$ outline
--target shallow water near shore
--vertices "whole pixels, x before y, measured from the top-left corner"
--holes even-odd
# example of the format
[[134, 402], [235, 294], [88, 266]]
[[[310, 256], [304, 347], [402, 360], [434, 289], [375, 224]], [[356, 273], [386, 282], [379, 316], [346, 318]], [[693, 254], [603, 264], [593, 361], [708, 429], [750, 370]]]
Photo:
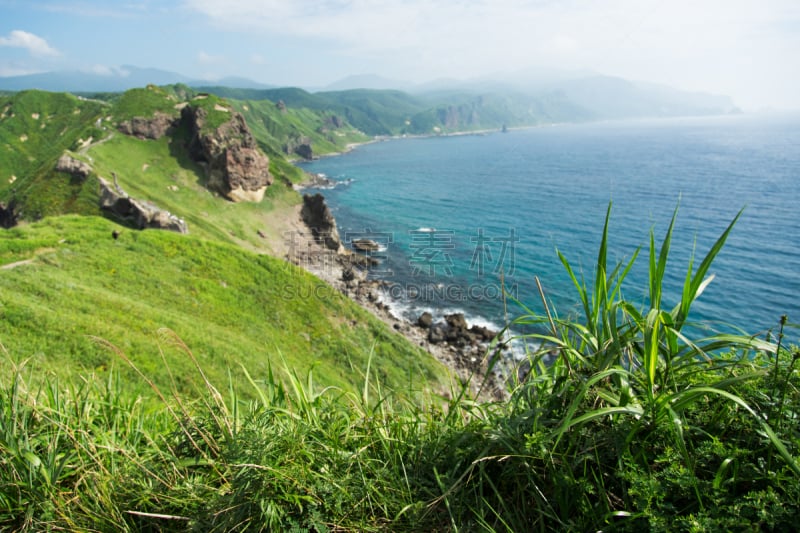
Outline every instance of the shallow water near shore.
[[693, 308], [691, 319], [728, 329], [727, 324], [755, 334], [775, 327], [783, 313], [796, 323], [800, 317], [800, 114], [777, 116], [750, 116], [615, 122], [543, 127], [484, 135], [394, 140], [359, 147], [350, 153], [301, 165], [307, 172], [323, 173], [340, 185], [321, 191], [334, 211], [343, 241], [371, 238], [382, 246], [373, 256], [381, 260], [370, 275], [396, 283], [384, 296], [397, 311], [413, 321], [424, 310], [439, 316], [452, 312], [464, 312], [470, 322], [498, 327], [525, 311], [501, 296], [501, 285], [537, 313], [543, 310], [533, 277], [537, 276], [561, 316], [578, 313], [576, 293], [555, 253], [558, 248], [578, 271], [591, 279], [608, 202], [613, 202], [609, 236], [609, 263], [627, 260], [639, 246], [643, 249], [627, 280], [623, 296], [644, 306], [647, 294], [647, 249], [651, 227], [660, 243], [676, 205], [678, 213], [666, 283], [668, 307], [676, 304], [693, 248], [697, 264], [741, 208], [746, 209], [710, 271], [717, 276]]

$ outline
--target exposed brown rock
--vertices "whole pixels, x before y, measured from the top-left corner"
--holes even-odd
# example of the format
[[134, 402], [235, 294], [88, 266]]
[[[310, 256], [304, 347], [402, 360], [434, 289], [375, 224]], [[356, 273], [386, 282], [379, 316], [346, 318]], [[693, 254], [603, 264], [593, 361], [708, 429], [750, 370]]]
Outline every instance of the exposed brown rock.
[[244, 201], [258, 202], [262, 200], [267, 187], [274, 182], [269, 172], [269, 159], [260, 150], [242, 115], [236, 112], [231, 113], [231, 119], [213, 130], [208, 131], [206, 127], [207, 111], [199, 107], [186, 106], [182, 111], [182, 118], [188, 125], [192, 134], [190, 145], [190, 153], [195, 160], [207, 163], [208, 179], [208, 187], [235, 202]]
[[476, 336], [481, 340], [485, 342], [491, 341], [496, 337], [498, 333], [488, 328], [476, 325], [473, 325], [469, 330], [472, 334]]
[[138, 229], [152, 228], [169, 230], [184, 234], [189, 232], [185, 221], [174, 215], [157, 207], [149, 202], [131, 198], [116, 184], [112, 185], [103, 178], [98, 177], [100, 184], [100, 207], [117, 218], [129, 223]]
[[423, 312], [418, 319], [418, 326], [422, 328], [427, 329], [431, 327], [433, 323], [433, 319], [432, 314], [428, 312]]
[[94, 170], [90, 165], [82, 161], [76, 159], [65, 153], [58, 160], [56, 164], [55, 170], [67, 173], [80, 178], [85, 179]]
[[468, 325], [463, 314], [461, 313], [456, 313], [454, 314], [446, 315], [445, 320], [449, 327], [454, 329], [467, 330]]
[[170, 129], [176, 125], [177, 119], [173, 116], [165, 114], [157, 111], [152, 118], [139, 117], [133, 117], [130, 121], [125, 121], [119, 124], [118, 129], [122, 133], [144, 139], [149, 139], [156, 140], [162, 137], [168, 133]]
[[303, 196], [303, 206], [301, 212], [301, 216], [306, 225], [310, 228], [316, 241], [322, 243], [330, 250], [339, 251], [342, 247], [341, 241], [338, 232], [335, 219], [321, 194], [318, 193], [312, 196], [307, 194]]
[[355, 250], [364, 252], [379, 251], [381, 246], [375, 241], [370, 239], [358, 239], [353, 241], [352, 240], [352, 245]]
[[289, 139], [283, 146], [283, 151], [288, 155], [296, 155], [306, 160], [313, 160], [313, 150], [310, 138], [303, 136], [297, 136]]
[[15, 210], [15, 203], [13, 199], [7, 204], [0, 202], [0, 227], [5, 228], [10, 228], [16, 226], [18, 222], [18, 214]]

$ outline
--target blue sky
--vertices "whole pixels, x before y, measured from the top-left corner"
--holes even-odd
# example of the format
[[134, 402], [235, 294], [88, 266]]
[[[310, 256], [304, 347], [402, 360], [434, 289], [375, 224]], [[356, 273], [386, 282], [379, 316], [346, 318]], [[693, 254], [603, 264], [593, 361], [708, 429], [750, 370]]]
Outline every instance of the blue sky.
[[727, 94], [747, 110], [768, 107], [800, 109], [800, 0], [263, 0], [121, 0], [115, 3], [92, 0], [0, 0], [0, 77], [52, 70], [82, 70], [119, 76], [121, 64], [159, 68], [205, 79], [236, 75], [275, 85], [323, 86], [352, 74], [374, 73], [394, 79], [421, 82], [442, 78], [466, 79], [538, 67], [594, 71], [630, 79], [663, 83], [683, 89]]

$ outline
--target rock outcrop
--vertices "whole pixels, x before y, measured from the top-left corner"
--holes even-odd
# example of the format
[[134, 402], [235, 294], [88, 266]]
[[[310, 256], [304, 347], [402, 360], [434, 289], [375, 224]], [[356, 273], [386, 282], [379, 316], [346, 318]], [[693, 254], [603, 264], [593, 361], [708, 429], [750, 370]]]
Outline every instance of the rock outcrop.
[[352, 246], [356, 251], [367, 252], [380, 251], [380, 245], [376, 241], [369, 239], [357, 239], [352, 241]]
[[313, 160], [313, 150], [310, 138], [303, 136], [290, 138], [283, 146], [283, 151], [288, 155], [296, 155], [306, 160]]
[[338, 232], [335, 219], [321, 194], [318, 193], [314, 195], [303, 195], [303, 206], [301, 210], [301, 216], [306, 225], [310, 228], [316, 241], [324, 245], [329, 249], [339, 252], [342, 248], [342, 244]]
[[417, 322], [418, 326], [424, 329], [430, 329], [433, 324], [433, 315], [429, 312], [423, 312], [419, 317]]
[[214, 129], [207, 129], [208, 112], [201, 107], [186, 106], [182, 111], [182, 120], [187, 124], [191, 133], [190, 153], [194, 159], [207, 165], [208, 187], [234, 202], [246, 201], [257, 202], [261, 201], [268, 186], [274, 182], [269, 172], [269, 159], [260, 150], [242, 115], [236, 112], [231, 113], [231, 119]]
[[142, 139], [148, 139], [157, 140], [165, 135], [177, 124], [178, 120], [174, 117], [164, 113], [156, 112], [152, 118], [135, 117], [130, 120], [119, 123], [118, 130], [122, 133]]
[[100, 183], [100, 207], [115, 217], [131, 224], [138, 229], [152, 228], [169, 230], [184, 234], [188, 233], [188, 228], [185, 221], [167, 211], [162, 210], [149, 202], [131, 198], [115, 182], [114, 186], [101, 177], [97, 177]]
[[88, 164], [72, 157], [65, 153], [58, 160], [56, 164], [55, 170], [67, 173], [73, 176], [83, 179], [89, 176], [94, 169]]
[[18, 222], [18, 214], [15, 210], [15, 202], [12, 200], [7, 204], [0, 202], [0, 227], [7, 229], [16, 226]]
[[431, 314], [426, 312], [421, 315], [418, 320], [418, 325], [423, 328], [428, 329], [428, 341], [434, 344], [446, 342], [455, 346], [475, 346], [481, 343], [489, 342], [497, 336], [497, 332], [491, 330], [487, 328], [475, 325], [469, 327], [463, 314], [461, 313], [446, 315], [443, 322], [434, 323]]

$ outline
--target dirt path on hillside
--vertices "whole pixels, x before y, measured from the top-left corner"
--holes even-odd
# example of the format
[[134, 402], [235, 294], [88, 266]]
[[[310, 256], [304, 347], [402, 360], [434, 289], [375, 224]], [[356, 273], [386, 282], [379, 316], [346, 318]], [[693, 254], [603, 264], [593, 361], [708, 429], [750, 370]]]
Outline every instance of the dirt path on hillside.
[[28, 264], [30, 264], [34, 262], [36, 258], [30, 258], [32, 259], [28, 259], [0, 266], [0, 270], [8, 270], [21, 266]]
[[23, 260], [18, 261], [3, 265], [0, 265], [0, 270], [8, 270], [12, 269], [29, 264], [34, 263], [39, 256], [46, 253], [49, 253], [57, 251], [53, 248], [41, 248], [33, 252], [33, 257]]

